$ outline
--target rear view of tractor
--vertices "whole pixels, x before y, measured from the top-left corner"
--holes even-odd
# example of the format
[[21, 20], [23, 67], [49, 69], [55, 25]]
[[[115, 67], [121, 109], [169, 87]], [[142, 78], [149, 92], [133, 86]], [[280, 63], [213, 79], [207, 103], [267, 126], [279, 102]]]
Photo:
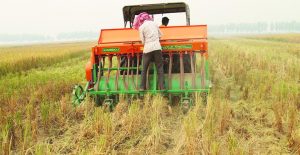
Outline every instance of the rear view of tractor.
[[[142, 96], [146, 94], [161, 94], [169, 98], [171, 103], [174, 97], [179, 97], [182, 104], [189, 107], [193, 102], [193, 97], [196, 93], [200, 93], [206, 103], [206, 97], [210, 89], [210, 84], [208, 64], [207, 25], [190, 25], [189, 7], [184, 3], [164, 3], [162, 4], [155, 4], [126, 6], [123, 8], [124, 20], [124, 28], [118, 29], [102, 29], [97, 45], [92, 48], [90, 59], [86, 66], [86, 78], [87, 82], [84, 88], [78, 85], [76, 85], [73, 91], [73, 105], [79, 105], [87, 95], [92, 96], [95, 102], [99, 106], [103, 104], [112, 108], [115, 103], [117, 103], [120, 95], [131, 97], [135, 97]], [[157, 74], [156, 67], [152, 66], [147, 72], [147, 91], [139, 91], [140, 81], [141, 83], [142, 58], [143, 46], [140, 41], [138, 31], [131, 28], [135, 16], [142, 12], [146, 12], [153, 15], [157, 14], [182, 12], [186, 13], [186, 26], [175, 26], [159, 27], [163, 35], [160, 40], [162, 47], [164, 66], [165, 86], [166, 90], [162, 91], [157, 89]]]

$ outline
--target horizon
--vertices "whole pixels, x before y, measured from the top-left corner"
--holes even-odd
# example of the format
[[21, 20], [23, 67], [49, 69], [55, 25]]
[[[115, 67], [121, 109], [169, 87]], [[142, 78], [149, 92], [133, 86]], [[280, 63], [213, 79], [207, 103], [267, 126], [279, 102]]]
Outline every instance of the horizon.
[[[118, 3], [102, 1], [92, 0], [88, 2], [81, 0], [62, 2], [58, 0], [30, 0], [18, 2], [17, 0], [4, 1], [0, 0], [0, 17], [1, 21], [0, 36], [0, 44], [5, 44], [9, 42], [17, 43], [22, 42], [51, 42], [71, 40], [86, 40], [97, 39], [101, 29], [112, 28], [123, 28], [123, 16], [122, 9], [125, 5], [148, 4], [157, 3], [178, 2], [178, 0], [153, 0], [150, 2], [146, 0], [134, 1], [136, 0], [119, 1]], [[209, 34], [221, 34], [225, 32], [229, 34], [236, 33], [235, 31], [224, 31], [230, 25], [238, 25], [243, 28], [243, 25], [254, 25], [258, 23], [266, 23], [269, 27], [274, 23], [290, 23], [295, 22], [296, 31], [292, 30], [278, 31], [279, 33], [284, 32], [300, 32], [300, 11], [297, 10], [296, 6], [300, 6], [300, 1], [294, 0], [288, 0], [284, 3], [279, 0], [246, 0], [242, 1], [236, 0], [229, 0], [225, 2], [197, 0], [180, 0], [190, 5], [191, 25], [198, 25], [203, 24], [208, 25]], [[182, 12], [173, 14], [155, 15], [155, 22], [159, 24], [162, 17], [167, 15], [170, 19], [170, 25], [185, 25], [185, 16]], [[277, 33], [269, 30], [271, 28], [265, 28], [265, 30], [259, 33]], [[248, 29], [244, 33], [248, 34]], [[250, 32], [257, 33], [255, 30]]]
[[[118, 1], [118, 3], [95, 0], [88, 1], [88, 3], [83, 0], [67, 0], [62, 3], [60, 0], [32, 0], [20, 1], [16, 0], [4, 1], [0, 0], [0, 13], [1, 25], [0, 34], [22, 34], [57, 35], [61, 33], [90, 31], [94, 32], [104, 28], [123, 28], [123, 18], [122, 9], [124, 5], [146, 4], [157, 3], [178, 2], [178, 0], [162, 0], [164, 1], [154, 0], [150, 1], [145, 0], [135, 1], [137, 0]], [[234, 23], [235, 24], [241, 23], [274, 22], [292, 22], [290, 21], [300, 22], [300, 13], [296, 6], [300, 6], [300, 1], [296, 0], [288, 0], [284, 2], [277, 0], [246, 0], [242, 1], [238, 0], [228, 0], [225, 2], [220, 2], [217, 0], [206, 1], [202, 0], [181, 0], [189, 5], [191, 17], [191, 24], [196, 25], [202, 24], [213, 25], [218, 25]], [[170, 14], [170, 25], [185, 25], [185, 17], [179, 14]], [[160, 23], [159, 19], [156, 23]], [[160, 18], [158, 14], [158, 19]]]

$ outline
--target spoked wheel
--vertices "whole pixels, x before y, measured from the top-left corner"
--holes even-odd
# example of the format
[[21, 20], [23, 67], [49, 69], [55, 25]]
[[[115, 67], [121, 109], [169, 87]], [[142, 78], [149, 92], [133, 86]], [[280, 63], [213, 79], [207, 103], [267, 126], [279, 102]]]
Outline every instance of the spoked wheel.
[[111, 99], [105, 99], [103, 103], [103, 110], [106, 112], [112, 112], [113, 106], [113, 100]]
[[82, 86], [78, 85], [75, 85], [74, 89], [73, 87], [72, 98], [72, 102], [73, 106], [77, 106], [81, 104], [80, 103], [84, 100], [85, 97], [84, 92], [84, 88], [83, 90]]
[[99, 95], [95, 95], [93, 98], [94, 100], [95, 106], [100, 107], [98, 106], [102, 106], [103, 102], [104, 99], [100, 96]]
[[190, 107], [190, 101], [188, 100], [183, 100], [181, 103], [181, 108], [183, 113], [185, 114], [189, 111]]

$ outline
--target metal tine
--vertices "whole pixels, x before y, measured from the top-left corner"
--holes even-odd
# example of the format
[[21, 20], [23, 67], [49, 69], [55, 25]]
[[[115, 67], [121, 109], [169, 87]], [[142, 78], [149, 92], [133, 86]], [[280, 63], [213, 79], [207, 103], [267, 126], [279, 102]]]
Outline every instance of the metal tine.
[[[146, 89], [149, 90], [149, 76], [150, 64], [149, 64], [146, 75]], [[143, 67], [143, 69], [144, 69], [144, 68]]]
[[[132, 81], [134, 87], [137, 91], [137, 85], [135, 84], [134, 77], [134, 72], [133, 74], [134, 70], [135, 69], [132, 69], [134, 66], [134, 59], [132, 59], [131, 62], [131, 66], [130, 64], [131, 69], [130, 73], [130, 78]], [[134, 54], [133, 57], [134, 58]]]
[[112, 55], [110, 55], [108, 56], [109, 62], [108, 71], [106, 81], [106, 86], [108, 90], [109, 88], [109, 82], [110, 74], [112, 66]]
[[[128, 86], [125, 79], [125, 74], [124, 69], [122, 72], [123, 82], [126, 90], [128, 90]], [[128, 67], [128, 66], [127, 65], [127, 67]]]
[[102, 66], [104, 69], [105, 65], [105, 58], [107, 57], [103, 56], [102, 59], [103, 57], [103, 64]]
[[99, 85], [101, 77], [101, 54], [98, 58], [99, 60], [98, 71], [97, 76], [97, 80], [94, 88], [96, 91], [99, 90]]
[[130, 69], [130, 65], [131, 57], [129, 53], [127, 56], [127, 82], [126, 80], [128, 88], [126, 89], [129, 89], [129, 79]]
[[202, 52], [201, 55], [201, 66], [200, 70], [201, 78], [201, 86], [204, 90], [205, 86], [205, 82], [204, 67], [204, 56]]
[[195, 82], [196, 84], [195, 75], [196, 77], [195, 73], [194, 62], [193, 55], [194, 57], [194, 52], [189, 52], [190, 56], [191, 64], [192, 80], [192, 86], [195, 90]]
[[120, 71], [120, 55], [117, 55], [117, 71], [116, 75], [115, 88], [117, 92], [118, 89], [118, 83]]
[[184, 81], [184, 73], [183, 58], [183, 52], [180, 52], [180, 88], [183, 89]]
[[169, 52], [169, 62], [168, 77], [168, 87], [170, 91], [172, 87], [171, 88], [172, 84], [172, 68], [173, 60], [173, 56], [171, 52]]
[[207, 82], [206, 79], [207, 78], [205, 69], [206, 67], [207, 57], [207, 53], [204, 54], [203, 68], [203, 72], [204, 80], [203, 78], [204, 87], [203, 87], [205, 90]]
[[137, 63], [136, 68], [137, 66], [136, 73], [136, 84], [138, 90], [139, 85], [138, 84], [139, 70], [139, 64], [140, 58], [140, 54], [137, 53]]

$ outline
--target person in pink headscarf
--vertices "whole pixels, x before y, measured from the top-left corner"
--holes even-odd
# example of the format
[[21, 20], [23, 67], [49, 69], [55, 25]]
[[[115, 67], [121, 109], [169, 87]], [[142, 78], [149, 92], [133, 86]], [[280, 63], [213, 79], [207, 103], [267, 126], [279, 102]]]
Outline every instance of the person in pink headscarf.
[[141, 75], [142, 80], [141, 81], [140, 91], [142, 91], [146, 89], [146, 74], [150, 63], [154, 61], [157, 69], [158, 77], [158, 86], [160, 90], [164, 90], [164, 84], [163, 65], [163, 61], [162, 56], [161, 45], [159, 39], [160, 38], [162, 34], [158, 26], [154, 23], [152, 15], [151, 17], [147, 12], [143, 12], [136, 16], [133, 24], [133, 28], [139, 30], [140, 39], [144, 45], [143, 55], [142, 60], [143, 58], [143, 69]]
[[135, 17], [134, 21], [133, 26], [135, 29], [139, 29], [139, 28], [144, 22], [144, 21], [148, 20], [149, 21], [153, 21], [153, 17], [148, 14], [149, 13], [143, 12], [141, 13]]

